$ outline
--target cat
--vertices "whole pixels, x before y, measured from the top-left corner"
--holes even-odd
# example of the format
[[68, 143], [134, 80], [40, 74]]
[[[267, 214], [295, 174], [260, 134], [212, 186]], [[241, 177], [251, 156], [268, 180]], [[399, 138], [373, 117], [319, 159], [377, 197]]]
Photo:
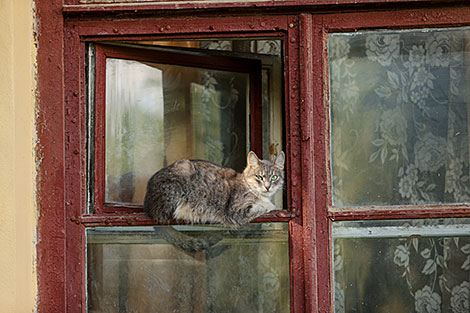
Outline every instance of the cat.
[[[232, 169], [219, 166], [211, 162], [200, 160], [184, 160], [178, 161], [156, 172], [148, 181], [146, 195], [144, 201], [144, 211], [159, 224], [167, 224], [174, 220], [194, 224], [202, 224], [209, 223], [235, 227], [248, 223], [258, 217], [276, 209], [270, 199], [277, 191], [283, 187], [285, 155], [281, 151], [272, 161], [260, 160], [254, 152], [250, 151], [247, 157], [247, 165], [243, 172], [239, 173]], [[164, 239], [186, 251], [192, 252], [204, 250], [218, 242], [222, 238], [211, 238], [199, 240], [183, 234], [168, 226], [155, 228]]]

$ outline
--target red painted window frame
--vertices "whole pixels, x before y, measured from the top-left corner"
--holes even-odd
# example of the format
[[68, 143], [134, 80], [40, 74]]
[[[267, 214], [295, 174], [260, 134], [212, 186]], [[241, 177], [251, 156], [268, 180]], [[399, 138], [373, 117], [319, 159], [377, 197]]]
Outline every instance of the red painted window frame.
[[95, 130], [94, 135], [94, 192], [93, 215], [99, 215], [105, 213], [142, 213], [142, 206], [123, 203], [107, 203], [105, 197], [105, 159], [106, 101], [105, 97], [106, 83], [106, 58], [114, 58], [175, 65], [196, 67], [215, 70], [235, 72], [248, 74], [250, 79], [249, 91], [250, 95], [250, 137], [251, 149], [262, 156], [262, 105], [261, 82], [262, 65], [260, 61], [255, 59], [244, 59], [222, 56], [213, 56], [209, 54], [195, 53], [162, 51], [133, 47], [126, 47], [114, 45], [95, 44], [95, 70], [94, 111]]
[[[325, 48], [329, 34], [338, 33], [348, 33], [360, 30], [370, 30], [385, 29], [389, 30], [443, 28], [470, 27], [470, 10], [447, 8], [438, 10], [419, 10], [366, 13], [334, 14], [324, 16], [321, 20], [322, 27], [318, 30], [322, 33], [321, 39]], [[373, 206], [366, 206], [359, 208], [348, 207], [339, 209], [334, 207], [332, 199], [332, 187], [331, 178], [328, 170], [328, 187], [326, 191], [327, 196], [328, 218], [332, 220], [384, 219], [415, 218], [458, 217], [470, 217], [470, 204], [461, 203], [453, 204], [401, 205], [381, 205], [379, 211]], [[330, 168], [329, 157], [330, 152], [329, 137], [325, 137], [328, 168]], [[328, 73], [326, 50], [322, 56], [324, 72]], [[325, 83], [326, 89], [328, 80], [325, 73]], [[328, 135], [330, 125], [326, 125]], [[328, 93], [324, 92], [325, 96], [328, 97]]]
[[334, 312], [334, 286], [332, 256], [332, 225], [335, 221], [354, 220], [365, 220], [406, 219], [470, 217], [470, 204], [413, 205], [393, 206], [382, 206], [380, 211], [373, 207], [355, 208], [343, 208], [339, 210], [333, 210], [330, 153], [329, 89], [327, 43], [328, 35], [335, 33], [347, 33], [370, 30], [389, 30], [458, 27], [470, 26], [470, 8], [464, 9], [452, 8], [434, 9], [396, 10], [373, 12], [355, 12], [308, 16], [307, 19], [313, 28], [312, 42], [322, 44], [313, 45], [311, 54], [313, 62], [317, 65], [317, 70], [309, 71], [318, 74], [305, 80], [313, 82], [317, 90], [312, 93], [316, 96], [311, 100], [315, 114], [312, 123], [315, 142], [313, 146], [314, 154], [314, 172], [315, 177], [312, 188], [315, 192], [312, 206], [315, 210], [312, 222], [317, 228], [313, 237], [317, 246], [316, 253], [316, 269], [308, 271], [315, 274], [318, 286], [325, 286], [317, 289], [318, 311], [325, 312]]
[[[157, 16], [150, 19], [148, 14], [158, 9], [179, 12], [180, 5], [78, 5], [77, 0], [59, 1], [36, 0], [36, 13], [39, 20], [37, 37], [38, 47], [37, 64], [38, 78], [37, 131], [38, 143], [36, 151], [38, 158], [37, 194], [38, 216], [37, 268], [38, 274], [38, 312], [85, 312], [85, 228], [100, 225], [150, 225], [152, 221], [140, 214], [96, 216], [86, 214], [86, 123], [84, 117], [85, 90], [84, 59], [86, 41], [129, 39], [139, 36], [177, 37], [186, 38], [188, 23], [198, 23], [200, 37], [233, 32], [245, 35], [261, 34], [270, 35], [277, 33], [284, 35], [286, 62], [285, 70], [286, 140], [288, 160], [288, 196], [290, 212], [270, 219], [289, 222], [289, 229], [292, 312], [332, 312], [331, 269], [331, 223], [336, 220], [377, 218], [405, 218], [470, 216], [467, 207], [450, 207], [448, 211], [435, 208], [430, 211], [414, 207], [379, 215], [374, 211], [338, 214], [327, 211], [330, 205], [328, 104], [326, 39], [329, 32], [353, 31], [359, 29], [470, 26], [469, 5], [457, 7], [445, 1], [435, 1], [435, 9], [408, 7], [405, 1], [365, 0], [360, 8], [362, 13], [354, 13], [354, 7], [347, 8], [349, 13], [321, 14], [315, 11], [317, 7], [339, 12], [343, 7], [336, 5], [353, 3], [358, 1], [288, 1], [272, 6], [272, 12], [282, 14], [288, 12], [283, 8], [288, 6], [290, 15], [269, 15], [262, 9], [271, 6], [265, 2], [250, 11], [232, 11], [233, 16], [223, 19], [217, 9], [231, 4], [207, 6], [215, 10], [204, 13], [209, 16], [189, 19]], [[188, 15], [201, 13], [199, 4], [186, 4], [184, 13]], [[119, 20], [101, 17], [112, 16], [116, 12], [136, 15]], [[378, 11], [374, 4], [387, 2], [389, 6]], [[250, 3], [234, 5], [241, 8], [254, 7]], [[254, 12], [256, 17], [245, 15]], [[315, 15], [300, 12], [309, 11]]]
[[79, 136], [66, 135], [65, 143], [65, 162], [69, 168], [65, 177], [65, 200], [69, 205], [66, 211], [65, 235], [66, 243], [66, 280], [74, 282], [67, 286], [66, 301], [68, 312], [83, 312], [86, 294], [85, 267], [85, 227], [124, 225], [151, 225], [155, 223], [143, 212], [98, 212], [91, 214], [86, 213], [86, 171], [87, 161], [86, 141], [87, 131], [86, 102], [87, 74], [85, 66], [86, 43], [90, 42], [137, 39], [166, 39], [225, 37], [282, 37], [286, 56], [285, 71], [286, 88], [284, 92], [285, 96], [286, 135], [287, 169], [288, 209], [258, 219], [257, 222], [288, 222], [289, 227], [291, 290], [292, 312], [302, 312], [304, 307], [302, 230], [301, 223], [301, 198], [299, 188], [301, 184], [300, 158], [290, 157], [293, 153], [299, 155], [299, 110], [297, 106], [299, 94], [298, 84], [299, 80], [298, 45], [299, 25], [297, 16], [259, 16], [255, 17], [233, 17], [195, 18], [190, 20], [182, 18], [164, 18], [165, 28], [155, 28], [156, 19], [143, 19], [111, 21], [66, 21], [64, 50], [65, 66], [65, 134], [79, 134]]
[[[311, 8], [333, 6], [333, 11], [339, 11], [343, 8], [340, 6], [369, 4], [373, 5], [394, 3], [398, 5], [403, 4], [406, 6], [411, 0], [312, 0], [283, 0], [273, 1], [265, 0], [237, 1], [228, 1], [220, 2], [216, 0], [194, 0], [190, 1], [184, 0], [152, 1], [132, 1], [122, 0], [104, 4], [103, 1], [95, 0], [94, 2], [81, 0], [64, 0], [63, 11], [68, 13], [85, 12], [120, 12], [133, 12], [136, 8], [140, 11], [168, 10], [195, 9], [230, 9], [237, 8], [241, 9], [264, 8], [278, 8], [280, 12], [288, 9], [291, 11], [292, 7], [296, 7], [297, 14], [300, 12], [306, 12]], [[423, 2], [424, 7], [429, 0], [413, 0], [412, 2], [417, 5]], [[370, 8], [373, 10], [378, 8]]]

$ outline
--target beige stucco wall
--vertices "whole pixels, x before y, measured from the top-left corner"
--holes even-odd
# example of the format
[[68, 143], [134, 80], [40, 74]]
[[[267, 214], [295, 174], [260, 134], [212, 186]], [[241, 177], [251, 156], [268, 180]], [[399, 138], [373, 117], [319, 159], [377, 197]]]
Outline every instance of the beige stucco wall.
[[35, 171], [34, 152], [34, 61], [35, 49], [33, 39], [33, 5], [31, 0], [0, 0], [0, 162], [0, 312], [35, 312], [36, 285], [36, 276], [34, 263], [35, 247], [35, 230], [34, 175]]

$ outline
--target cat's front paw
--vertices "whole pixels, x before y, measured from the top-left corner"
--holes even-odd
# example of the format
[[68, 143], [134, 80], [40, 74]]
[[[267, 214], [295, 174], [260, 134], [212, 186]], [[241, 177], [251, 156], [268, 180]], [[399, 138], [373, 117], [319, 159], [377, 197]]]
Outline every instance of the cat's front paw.
[[262, 201], [260, 200], [255, 203], [252, 208], [252, 214], [257, 216], [258, 217], [268, 213], [274, 210], [276, 210], [276, 206], [269, 201]]

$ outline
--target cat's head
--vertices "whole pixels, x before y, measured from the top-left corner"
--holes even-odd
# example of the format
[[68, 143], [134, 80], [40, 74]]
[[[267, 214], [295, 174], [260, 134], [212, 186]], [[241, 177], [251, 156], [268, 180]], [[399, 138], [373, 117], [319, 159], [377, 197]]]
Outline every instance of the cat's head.
[[247, 166], [243, 172], [246, 182], [250, 189], [266, 197], [270, 197], [283, 186], [284, 180], [284, 170], [285, 156], [283, 152], [282, 152], [275, 157], [273, 161], [265, 160], [260, 160], [254, 152], [250, 151], [247, 157]]

